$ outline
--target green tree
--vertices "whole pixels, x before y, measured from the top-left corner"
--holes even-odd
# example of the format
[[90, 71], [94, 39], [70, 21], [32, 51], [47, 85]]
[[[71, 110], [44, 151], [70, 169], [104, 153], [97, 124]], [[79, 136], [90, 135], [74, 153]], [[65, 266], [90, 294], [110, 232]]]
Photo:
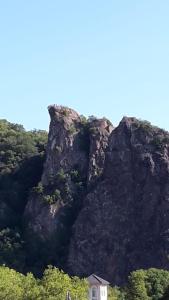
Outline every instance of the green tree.
[[44, 275], [41, 281], [41, 283], [44, 289], [44, 296], [43, 294], [44, 299], [55, 300], [65, 300], [67, 291], [69, 291], [71, 295], [72, 300], [77, 300], [75, 299], [82, 300], [87, 300], [87, 282], [84, 280], [80, 280], [79, 278], [75, 277], [72, 278], [70, 277], [62, 271], [59, 271], [57, 268], [53, 267], [49, 267], [49, 268], [45, 270]]
[[164, 294], [166, 290], [169, 285], [169, 272], [165, 270], [151, 268], [150, 270], [145, 271], [147, 275], [145, 285], [146, 285], [147, 293], [152, 300], [157, 300], [161, 298]]
[[45, 151], [47, 140], [47, 132], [41, 130], [25, 131], [22, 125], [11, 123], [5, 120], [0, 120], [0, 231], [0, 264], [5, 264], [18, 270], [24, 270], [24, 258], [22, 238], [22, 216], [28, 199], [29, 193], [32, 187], [37, 185], [41, 178], [45, 156]]
[[151, 269], [145, 270], [140, 270], [132, 272], [130, 276], [129, 277], [129, 281], [127, 289], [127, 299], [132, 300], [158, 300], [162, 298], [166, 291], [169, 285], [169, 272], [164, 270], [152, 268]]
[[122, 291], [117, 287], [113, 287], [109, 286], [108, 289], [108, 300], [125, 300], [125, 296], [123, 291]]
[[76, 299], [81, 300], [85, 300], [89, 297], [87, 297], [88, 293], [88, 284], [86, 280], [84, 279], [80, 279], [77, 277], [72, 277], [71, 280], [71, 289], [70, 289], [72, 300], [76, 300]]
[[40, 280], [35, 278], [31, 273], [28, 273], [27, 275], [23, 277], [23, 286], [22, 284], [23, 290], [23, 296], [22, 300], [42, 300], [46, 298], [43, 298], [44, 292], [43, 286], [40, 284]]
[[0, 199], [6, 203], [13, 209], [17, 212], [23, 210], [26, 202], [26, 198], [28, 194], [29, 189], [34, 186], [40, 181], [43, 165], [46, 144], [47, 142], [47, 132], [40, 130], [41, 131], [35, 130], [26, 132], [22, 126], [17, 124], [13, 124], [4, 120], [0, 120], [0, 191]]
[[50, 267], [49, 268], [45, 270], [43, 277], [41, 282], [45, 292], [44, 293], [45, 299], [56, 300], [61, 300], [65, 299], [66, 295], [66, 292], [71, 290], [71, 280], [69, 276], [62, 271], [60, 271], [56, 268]]
[[23, 279], [24, 275], [21, 274], [16, 272], [17, 271], [4, 267], [0, 267], [0, 299], [7, 300], [23, 300], [23, 287], [22, 289]]
[[129, 277], [129, 281], [127, 291], [127, 299], [130, 300], [150, 300], [151, 298], [147, 295], [147, 291], [145, 283], [147, 275], [145, 271], [143, 270], [138, 270], [140, 271], [136, 271], [132, 272], [130, 276]]

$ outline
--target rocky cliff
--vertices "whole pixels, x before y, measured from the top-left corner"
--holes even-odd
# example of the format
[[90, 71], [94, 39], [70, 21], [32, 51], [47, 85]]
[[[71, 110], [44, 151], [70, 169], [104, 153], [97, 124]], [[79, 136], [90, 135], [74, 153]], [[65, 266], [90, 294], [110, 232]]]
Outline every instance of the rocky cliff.
[[[115, 129], [107, 119], [90, 118], [86, 120], [71, 109], [59, 106], [50, 106], [49, 111], [51, 118], [46, 160], [41, 182], [31, 195], [25, 210], [26, 233], [35, 233], [42, 241], [51, 241], [52, 245], [48, 250], [56, 265], [62, 266], [72, 274], [83, 276], [95, 273], [116, 284], [125, 282], [126, 277], [131, 270], [150, 267], [169, 268], [169, 134], [145, 121], [125, 117]], [[59, 262], [64, 252], [62, 263]]]

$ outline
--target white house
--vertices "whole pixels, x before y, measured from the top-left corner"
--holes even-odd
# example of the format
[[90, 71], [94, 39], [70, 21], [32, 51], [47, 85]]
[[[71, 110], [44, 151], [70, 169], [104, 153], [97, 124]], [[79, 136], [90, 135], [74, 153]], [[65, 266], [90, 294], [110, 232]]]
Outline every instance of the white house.
[[108, 288], [109, 282], [101, 278], [94, 274], [92, 274], [87, 278], [89, 285], [89, 300], [108, 300]]

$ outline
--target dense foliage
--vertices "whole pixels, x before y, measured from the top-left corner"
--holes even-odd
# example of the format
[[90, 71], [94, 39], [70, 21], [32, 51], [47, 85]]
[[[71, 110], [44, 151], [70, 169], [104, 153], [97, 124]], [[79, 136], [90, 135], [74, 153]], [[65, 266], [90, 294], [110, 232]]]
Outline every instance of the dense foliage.
[[44, 157], [46, 142], [47, 144], [47, 132], [41, 130], [39, 131], [34, 130], [27, 133], [21, 125], [15, 124], [10, 123], [5, 120], [0, 120], [0, 197], [1, 201], [6, 203], [14, 212], [19, 213], [23, 210], [25, 206], [28, 193], [30, 188], [35, 185], [39, 181], [41, 176]]
[[129, 277], [129, 282], [127, 288], [127, 293], [126, 298], [129, 300], [158, 300], [162, 298], [162, 297], [166, 292], [169, 286], [169, 271], [162, 270], [158, 269], [155, 269], [151, 268], [153, 269], [133, 271]]
[[[87, 280], [69, 276], [55, 267], [50, 266], [45, 270], [41, 279], [37, 279], [30, 273], [24, 275], [15, 271], [14, 269], [9, 269], [8, 267], [2, 266], [0, 269], [0, 299], [9, 300], [65, 300], [68, 291], [72, 300], [88, 300], [88, 285]], [[108, 300], [169, 300], [169, 272], [167, 271], [156, 269], [150, 269], [148, 270], [140, 270], [132, 272], [128, 279], [128, 285], [122, 289], [109, 287], [108, 290]]]
[[7, 300], [62, 300], [66, 299], [66, 294], [68, 290], [71, 295], [72, 300], [87, 300], [87, 293], [88, 289], [86, 280], [80, 279], [76, 277], [71, 277], [55, 268], [50, 267], [46, 269], [43, 276], [41, 280], [36, 278], [30, 273], [24, 275], [6, 267], [0, 267], [0, 299]]
[[24, 209], [27, 202], [29, 193], [33, 186], [35, 186], [39, 181], [41, 177], [44, 159], [45, 157], [45, 149], [47, 141], [47, 132], [41, 130], [25, 131], [22, 125], [12, 124], [5, 120], [0, 120], [0, 265], [5, 264], [20, 271], [24, 271], [26, 264], [26, 255], [25, 244], [22, 232], [22, 222], [21, 222]]

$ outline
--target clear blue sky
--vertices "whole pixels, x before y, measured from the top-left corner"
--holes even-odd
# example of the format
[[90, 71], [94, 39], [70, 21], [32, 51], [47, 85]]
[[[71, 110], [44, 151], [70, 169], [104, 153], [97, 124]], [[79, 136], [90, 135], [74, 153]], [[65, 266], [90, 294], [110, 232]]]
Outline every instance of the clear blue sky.
[[54, 103], [70, 106], [82, 114], [87, 115], [106, 116], [111, 119], [114, 124], [118, 124], [123, 115], [134, 116], [151, 121], [152, 123], [169, 130], [169, 0], [59, 0], [0, 0], [0, 118], [5, 118], [12, 122], [22, 123], [26, 129], [38, 128], [43, 129], [48, 129], [49, 119], [46, 107]]

